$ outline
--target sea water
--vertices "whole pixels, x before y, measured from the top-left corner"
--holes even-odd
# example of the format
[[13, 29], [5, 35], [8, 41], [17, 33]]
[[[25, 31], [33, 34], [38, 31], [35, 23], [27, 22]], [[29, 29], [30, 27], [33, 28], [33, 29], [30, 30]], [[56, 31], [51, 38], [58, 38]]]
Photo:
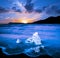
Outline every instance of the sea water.
[[[43, 56], [43, 54], [47, 54], [52, 56], [56, 58], [59, 57], [60, 57], [59, 54], [60, 56], [60, 24], [7, 24], [3, 25], [0, 25], [0, 48], [2, 48], [2, 52], [8, 55], [14, 55], [24, 53], [29, 56], [32, 57], [36, 57], [42, 54]], [[35, 45], [34, 43], [28, 43], [24, 42], [29, 38], [33, 36], [32, 35], [36, 32], [38, 32], [38, 37], [39, 35], [42, 45], [43, 46], [39, 45]], [[34, 51], [35, 50], [37, 51]]]

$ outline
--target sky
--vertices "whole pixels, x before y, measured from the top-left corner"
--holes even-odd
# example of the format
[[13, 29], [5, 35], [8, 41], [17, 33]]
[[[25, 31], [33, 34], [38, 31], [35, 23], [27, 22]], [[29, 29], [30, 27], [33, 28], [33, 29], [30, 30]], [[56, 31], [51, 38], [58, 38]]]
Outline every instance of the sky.
[[[24, 23], [27, 23], [27, 22], [33, 22], [33, 21], [43, 20], [49, 17], [53, 16], [56, 17], [56, 16], [60, 16], [60, 0], [31, 0], [31, 2], [29, 0], [0, 0], [0, 24], [3, 24], [3, 23], [9, 23], [9, 22], [24, 22]], [[24, 22], [25, 21], [25, 22]]]

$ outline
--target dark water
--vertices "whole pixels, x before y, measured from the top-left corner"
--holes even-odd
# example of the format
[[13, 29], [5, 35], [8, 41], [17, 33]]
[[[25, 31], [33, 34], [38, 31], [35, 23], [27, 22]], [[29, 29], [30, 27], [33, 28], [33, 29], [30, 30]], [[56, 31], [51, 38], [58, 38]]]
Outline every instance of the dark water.
[[[17, 44], [14, 42], [16, 42], [16, 38], [17, 40], [18, 38], [22, 40], [24, 43], [24, 39], [25, 40], [33, 35], [33, 33], [38, 32], [40, 37], [42, 41], [42, 44], [46, 47], [44, 48], [47, 54], [53, 56], [55, 58], [60, 58], [60, 24], [19, 24], [15, 25], [17, 24], [13, 24], [11, 25], [0, 25], [0, 46], [2, 49], [3, 53], [4, 53], [8, 55], [8, 54], [9, 53], [13, 54], [20, 54], [18, 53], [22, 52], [21, 48], [20, 50], [21, 46], [24, 47], [23, 51], [24, 50], [25, 48], [23, 43], [23, 45], [21, 44], [19, 44], [20, 46], [18, 46], [19, 47], [15, 50], [13, 49], [17, 47]], [[14, 51], [15, 52], [12, 52], [12, 48]], [[9, 51], [11, 48], [11, 52]], [[8, 52], [7, 54], [6, 52], [7, 52]], [[30, 47], [31, 47], [31, 46], [30, 45]], [[27, 53], [27, 55], [28, 55], [28, 54]], [[14, 47], [14, 48], [13, 48], [13, 47]]]

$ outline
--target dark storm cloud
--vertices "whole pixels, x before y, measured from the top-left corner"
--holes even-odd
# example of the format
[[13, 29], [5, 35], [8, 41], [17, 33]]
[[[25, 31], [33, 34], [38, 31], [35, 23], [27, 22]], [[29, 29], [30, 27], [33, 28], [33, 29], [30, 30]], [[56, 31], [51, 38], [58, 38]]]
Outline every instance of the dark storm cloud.
[[60, 5], [52, 5], [45, 8], [46, 13], [51, 15], [56, 14], [60, 14]]
[[6, 9], [0, 6], [0, 13], [8, 12], [9, 10]]
[[41, 13], [43, 11], [40, 9], [36, 9], [35, 12]]

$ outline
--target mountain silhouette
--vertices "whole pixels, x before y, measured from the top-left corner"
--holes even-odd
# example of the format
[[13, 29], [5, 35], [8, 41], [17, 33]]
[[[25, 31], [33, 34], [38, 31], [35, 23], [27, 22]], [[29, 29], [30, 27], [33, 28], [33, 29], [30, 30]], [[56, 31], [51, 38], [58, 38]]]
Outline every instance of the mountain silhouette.
[[44, 23], [51, 24], [49, 23], [54, 24], [60, 24], [60, 16], [56, 17], [50, 17], [44, 20], [40, 20], [33, 23], [41, 24], [39, 23]]

